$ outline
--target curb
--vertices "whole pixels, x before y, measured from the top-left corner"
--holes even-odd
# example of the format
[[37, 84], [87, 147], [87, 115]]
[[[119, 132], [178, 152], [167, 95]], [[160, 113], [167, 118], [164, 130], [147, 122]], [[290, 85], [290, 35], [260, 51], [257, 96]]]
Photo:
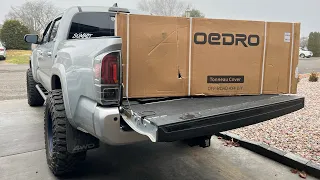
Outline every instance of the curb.
[[305, 171], [308, 174], [317, 178], [320, 178], [320, 165], [314, 163], [306, 159], [292, 153], [285, 152], [267, 145], [262, 143], [255, 142], [243, 139], [239, 136], [228, 132], [221, 132], [216, 134], [216, 135], [228, 140], [234, 139], [235, 140], [240, 144], [240, 146], [266, 157], [276, 161], [280, 163], [290, 167], [294, 169], [297, 169], [301, 171]]

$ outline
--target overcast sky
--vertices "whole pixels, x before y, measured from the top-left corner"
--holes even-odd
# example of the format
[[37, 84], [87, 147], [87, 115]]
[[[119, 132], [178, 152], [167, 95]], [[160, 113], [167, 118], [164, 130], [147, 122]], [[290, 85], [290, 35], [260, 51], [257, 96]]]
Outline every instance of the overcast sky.
[[[320, 31], [320, 0], [192, 0], [187, 0], [196, 8], [200, 10], [209, 18], [245, 19], [252, 20], [280, 21], [297, 22], [301, 22], [302, 26], [301, 32], [301, 36], [307, 36], [312, 31]], [[63, 8], [67, 8], [71, 6], [82, 5], [112, 6], [114, 2], [117, 2], [119, 7], [126, 7], [132, 9], [136, 9], [138, 0], [50, 0], [57, 6]], [[0, 23], [2, 24], [4, 17], [9, 11], [11, 6], [18, 6], [25, 2], [25, 0], [1, 0], [0, 7]]]

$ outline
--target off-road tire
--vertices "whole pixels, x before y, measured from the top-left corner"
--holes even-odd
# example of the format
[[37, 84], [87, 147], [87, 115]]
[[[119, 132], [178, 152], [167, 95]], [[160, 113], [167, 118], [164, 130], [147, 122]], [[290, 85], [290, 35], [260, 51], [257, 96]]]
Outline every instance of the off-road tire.
[[[63, 98], [62, 91], [60, 90], [54, 90], [49, 92], [46, 103], [44, 122], [45, 142], [47, 163], [49, 167], [53, 174], [57, 176], [66, 174], [73, 171], [78, 162], [85, 160], [86, 152], [74, 153], [69, 153], [67, 150], [67, 143], [66, 138], [67, 132], [67, 128], [72, 128], [66, 116]], [[49, 144], [50, 142], [48, 137], [50, 132], [51, 127], [51, 135], [52, 139], [51, 154], [50, 152], [50, 148]]]
[[33, 78], [32, 71], [30, 67], [27, 71], [26, 75], [27, 87], [27, 92], [28, 104], [31, 106], [35, 107], [39, 106], [43, 106], [44, 102], [44, 100], [36, 88], [37, 83]]

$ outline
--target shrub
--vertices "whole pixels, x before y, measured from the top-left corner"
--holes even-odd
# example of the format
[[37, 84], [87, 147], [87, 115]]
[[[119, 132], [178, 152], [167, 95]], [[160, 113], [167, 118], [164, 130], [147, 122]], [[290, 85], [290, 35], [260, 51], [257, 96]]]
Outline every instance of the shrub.
[[317, 82], [318, 80], [318, 74], [314, 72], [315, 73], [311, 73], [309, 77], [309, 81], [312, 82]]
[[2, 27], [0, 37], [1, 41], [5, 44], [7, 49], [11, 49], [26, 50], [30, 49], [30, 45], [24, 41], [24, 35], [29, 33], [29, 32], [28, 28], [18, 21], [16, 20], [9, 20], [5, 21]]
[[312, 51], [313, 52], [313, 56], [315, 57], [319, 57], [320, 55], [320, 32], [312, 32], [309, 34], [308, 45], [308, 50]]

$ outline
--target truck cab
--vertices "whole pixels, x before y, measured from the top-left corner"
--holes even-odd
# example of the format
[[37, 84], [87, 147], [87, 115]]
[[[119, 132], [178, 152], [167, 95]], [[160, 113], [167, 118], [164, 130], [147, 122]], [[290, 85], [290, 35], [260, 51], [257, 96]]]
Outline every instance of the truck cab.
[[150, 98], [128, 98], [123, 90], [123, 71], [122, 46], [123, 40], [114, 33], [116, 28], [115, 21], [116, 13], [141, 13], [136, 11], [115, 7], [72, 7], [48, 23], [47, 27], [41, 36], [29, 34], [25, 36], [25, 41], [36, 45], [30, 58], [30, 66], [27, 72], [27, 84], [28, 102], [30, 106], [45, 106], [44, 128], [45, 132], [45, 143], [48, 165], [55, 175], [60, 175], [72, 171], [74, 164], [85, 157], [86, 151], [99, 147], [100, 142], [112, 145], [121, 145], [144, 141], [159, 142], [171, 142], [183, 140], [187, 140], [202, 147], [210, 147], [210, 137], [216, 133], [262, 122], [296, 111], [304, 107], [304, 98], [294, 95], [266, 95], [248, 96], [214, 97], [209, 96], [199, 97], [172, 97]]

